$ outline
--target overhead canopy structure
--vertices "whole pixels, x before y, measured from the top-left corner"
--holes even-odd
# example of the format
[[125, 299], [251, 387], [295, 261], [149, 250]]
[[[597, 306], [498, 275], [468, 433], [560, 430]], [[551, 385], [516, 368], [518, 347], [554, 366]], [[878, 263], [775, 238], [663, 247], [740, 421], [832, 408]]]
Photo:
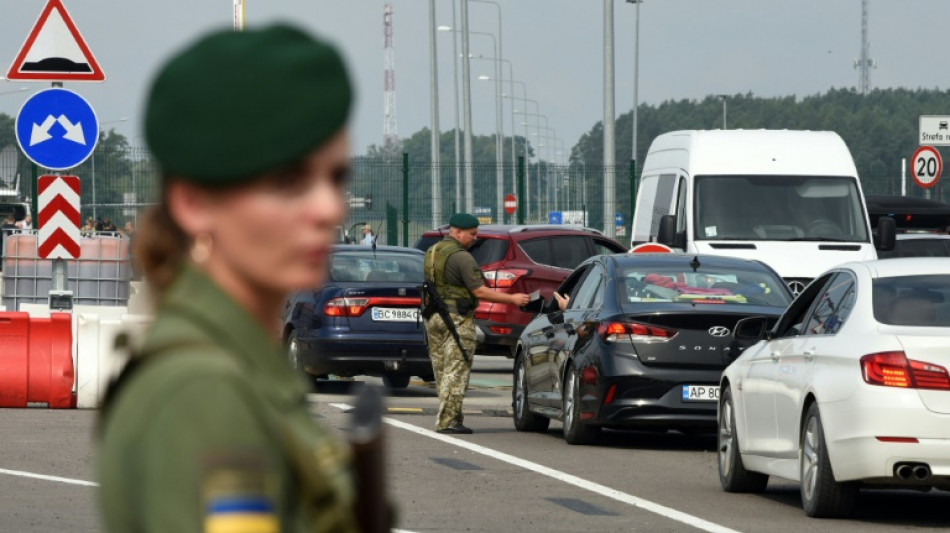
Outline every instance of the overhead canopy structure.
[[950, 225], [950, 204], [933, 200], [912, 197], [877, 195], [866, 195], [866, 203], [872, 228], [877, 226], [878, 219], [882, 216], [888, 216], [895, 219], [898, 231], [919, 230], [936, 230], [945, 231]]

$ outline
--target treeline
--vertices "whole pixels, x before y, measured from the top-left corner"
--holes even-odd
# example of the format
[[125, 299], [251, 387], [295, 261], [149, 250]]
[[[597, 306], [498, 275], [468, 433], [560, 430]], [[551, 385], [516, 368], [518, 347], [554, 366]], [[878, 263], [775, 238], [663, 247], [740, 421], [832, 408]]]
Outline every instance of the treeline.
[[[766, 98], [739, 94], [726, 96], [728, 129], [772, 129], [825, 130], [837, 132], [850, 148], [861, 177], [900, 176], [902, 158], [909, 159], [918, 145], [918, 120], [920, 115], [950, 115], [950, 90], [877, 89], [864, 96], [853, 89], [833, 89], [825, 93], [801, 98], [794, 97]], [[643, 159], [653, 139], [664, 132], [685, 129], [716, 129], [722, 127], [723, 105], [720, 96], [708, 96], [701, 100], [666, 101], [656, 106], [642, 104], [638, 110], [638, 156]], [[603, 162], [603, 122], [598, 122], [573, 147], [572, 158], [596, 165]], [[620, 116], [616, 122], [617, 164], [630, 164], [632, 143], [632, 111]]]

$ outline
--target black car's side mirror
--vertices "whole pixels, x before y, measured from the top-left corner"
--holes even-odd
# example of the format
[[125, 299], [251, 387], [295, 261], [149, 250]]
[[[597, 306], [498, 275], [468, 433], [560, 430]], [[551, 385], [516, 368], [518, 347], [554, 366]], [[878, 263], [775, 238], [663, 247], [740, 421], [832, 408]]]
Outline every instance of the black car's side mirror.
[[543, 311], [545, 306], [545, 302], [543, 298], [538, 298], [528, 302], [528, 303], [521, 307], [524, 312], [528, 312], [533, 314], [537, 314]]
[[556, 300], [553, 295], [549, 299], [545, 300], [542, 307], [541, 312], [545, 314], [550, 314], [560, 310]]
[[756, 316], [740, 319], [736, 325], [734, 331], [734, 337], [738, 340], [752, 340], [756, 341], [768, 338], [768, 322], [766, 317]]

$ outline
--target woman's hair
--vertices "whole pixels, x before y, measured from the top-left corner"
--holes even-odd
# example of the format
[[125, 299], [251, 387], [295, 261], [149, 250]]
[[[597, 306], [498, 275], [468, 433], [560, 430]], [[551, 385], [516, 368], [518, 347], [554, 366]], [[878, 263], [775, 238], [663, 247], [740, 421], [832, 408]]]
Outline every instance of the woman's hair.
[[190, 239], [173, 220], [169, 213], [166, 203], [162, 202], [148, 209], [140, 219], [139, 226], [134, 240], [132, 252], [139, 272], [144, 274], [152, 289], [159, 299], [177, 275], [186, 259], [190, 244]]

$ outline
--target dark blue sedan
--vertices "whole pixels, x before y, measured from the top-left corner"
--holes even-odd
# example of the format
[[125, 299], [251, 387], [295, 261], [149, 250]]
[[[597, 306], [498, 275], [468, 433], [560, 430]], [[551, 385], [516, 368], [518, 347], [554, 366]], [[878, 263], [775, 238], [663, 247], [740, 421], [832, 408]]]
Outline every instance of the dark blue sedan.
[[322, 288], [294, 293], [287, 301], [284, 318], [284, 339], [291, 363], [298, 369], [315, 377], [367, 375], [382, 376], [387, 385], [394, 388], [408, 387], [411, 376], [419, 376], [426, 380], [432, 380], [432, 369], [424, 338], [424, 325], [419, 315], [424, 253], [416, 249], [391, 246], [337, 245], [331, 251], [329, 280]]

